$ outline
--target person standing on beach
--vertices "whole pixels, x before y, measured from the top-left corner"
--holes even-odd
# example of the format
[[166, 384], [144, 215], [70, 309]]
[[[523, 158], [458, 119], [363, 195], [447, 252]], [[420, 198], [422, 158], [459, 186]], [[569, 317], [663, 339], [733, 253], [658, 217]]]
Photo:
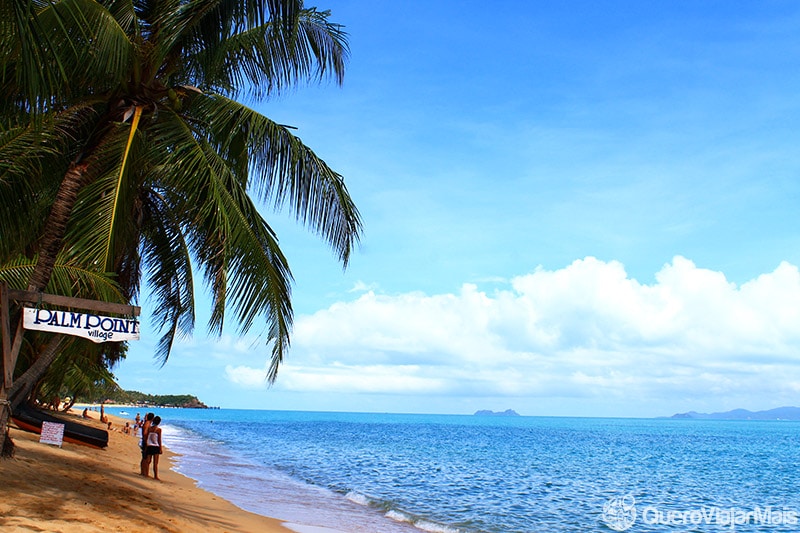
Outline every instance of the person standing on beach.
[[140, 464], [141, 470], [141, 475], [146, 477], [149, 476], [149, 461], [146, 454], [146, 450], [148, 431], [155, 416], [152, 412], [146, 414], [141, 430], [142, 439], [141, 437], [140, 447], [142, 452], [141, 462]]
[[158, 473], [158, 467], [159, 457], [162, 452], [162, 431], [159, 425], [162, 419], [158, 416], [155, 416], [151, 424], [147, 435], [146, 456], [146, 461], [147, 463], [146, 470], [149, 470], [149, 465], [152, 459], [154, 479], [159, 480]]

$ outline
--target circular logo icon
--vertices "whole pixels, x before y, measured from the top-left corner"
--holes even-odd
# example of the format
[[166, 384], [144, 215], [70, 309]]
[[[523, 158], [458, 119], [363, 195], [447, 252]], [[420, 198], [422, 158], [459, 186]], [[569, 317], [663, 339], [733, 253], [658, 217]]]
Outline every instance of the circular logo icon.
[[627, 530], [635, 523], [636, 517], [635, 499], [633, 495], [629, 494], [623, 496], [611, 498], [604, 504], [602, 518], [606, 525], [612, 530], [621, 532]]

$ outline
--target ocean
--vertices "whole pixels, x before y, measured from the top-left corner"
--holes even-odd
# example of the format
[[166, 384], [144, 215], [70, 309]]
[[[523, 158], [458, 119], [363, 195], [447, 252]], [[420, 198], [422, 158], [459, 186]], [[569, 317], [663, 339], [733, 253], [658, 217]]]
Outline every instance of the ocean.
[[[333, 530], [349, 533], [407, 533], [416, 532], [463, 533], [612, 531], [649, 532], [767, 532], [800, 531], [800, 422], [663, 419], [627, 419], [419, 415], [243, 410], [152, 409], [163, 419], [165, 445], [180, 455], [176, 469], [210, 491], [247, 510], [285, 520], [304, 532]], [[130, 418], [136, 415], [134, 408], [108, 409], [108, 413]]]

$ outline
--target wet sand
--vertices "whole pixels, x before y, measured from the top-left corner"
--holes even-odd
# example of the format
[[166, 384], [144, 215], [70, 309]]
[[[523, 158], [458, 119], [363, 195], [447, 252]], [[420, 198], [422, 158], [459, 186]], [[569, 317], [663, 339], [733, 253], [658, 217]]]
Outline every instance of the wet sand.
[[[159, 465], [159, 481], [141, 476], [139, 472], [140, 451], [137, 438], [120, 432], [125, 420], [109, 416], [115, 429], [109, 430], [109, 446], [102, 450], [65, 442], [62, 447], [39, 443], [39, 435], [18, 429], [12, 423], [11, 436], [16, 446], [15, 458], [0, 461], [0, 486], [4, 497], [0, 501], [0, 530], [18, 532], [27, 531], [73, 533], [118, 531], [155, 532], [193, 532], [198, 531], [283, 533], [293, 531], [283, 526], [279, 520], [250, 513], [211, 493], [196, 487], [194, 481], [171, 470], [173, 454], [167, 449], [161, 457]], [[106, 427], [95, 418], [87, 422], [99, 428]], [[79, 422], [86, 422], [73, 414]]]

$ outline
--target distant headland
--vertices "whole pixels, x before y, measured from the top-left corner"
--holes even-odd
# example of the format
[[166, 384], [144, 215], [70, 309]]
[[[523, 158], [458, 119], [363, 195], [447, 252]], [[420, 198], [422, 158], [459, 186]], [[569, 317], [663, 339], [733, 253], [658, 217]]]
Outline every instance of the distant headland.
[[497, 412], [489, 410], [480, 410], [475, 412], [473, 416], [521, 416], [517, 412], [511, 409], [506, 410], [501, 412]]
[[800, 421], [800, 407], [787, 406], [766, 410], [753, 412], [745, 409], [735, 409], [730, 411], [713, 413], [698, 413], [694, 411], [674, 414], [669, 418], [676, 419], [709, 419], [732, 420], [777, 420]]
[[216, 407], [210, 407], [193, 395], [186, 394], [172, 395], [155, 395], [142, 393], [138, 391], [129, 391], [121, 389], [117, 389], [96, 397], [85, 397], [77, 396], [73, 403], [106, 404], [146, 407], [170, 407], [204, 409], [213, 409]]

